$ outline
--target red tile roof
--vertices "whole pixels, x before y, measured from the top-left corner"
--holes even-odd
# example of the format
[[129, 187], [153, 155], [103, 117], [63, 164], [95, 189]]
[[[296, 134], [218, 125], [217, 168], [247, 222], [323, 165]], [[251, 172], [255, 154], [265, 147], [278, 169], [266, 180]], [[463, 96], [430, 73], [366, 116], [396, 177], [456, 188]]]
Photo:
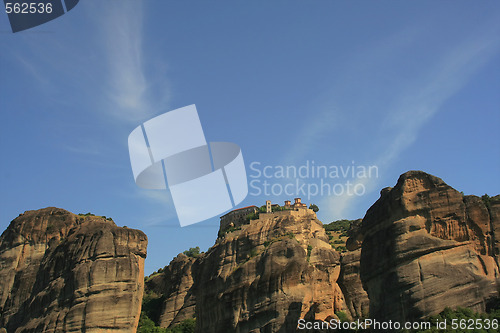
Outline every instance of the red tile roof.
[[233, 210], [234, 211], [242, 210], [245, 209], [253, 207], [258, 208], [254, 205], [252, 205], [250, 206], [244, 207]]
[[241, 210], [254, 207], [257, 208], [257, 206], [253, 205], [245, 207], [244, 207], [233, 210], [225, 214], [226, 215], [221, 216], [221, 218], [226, 216], [231, 213]]

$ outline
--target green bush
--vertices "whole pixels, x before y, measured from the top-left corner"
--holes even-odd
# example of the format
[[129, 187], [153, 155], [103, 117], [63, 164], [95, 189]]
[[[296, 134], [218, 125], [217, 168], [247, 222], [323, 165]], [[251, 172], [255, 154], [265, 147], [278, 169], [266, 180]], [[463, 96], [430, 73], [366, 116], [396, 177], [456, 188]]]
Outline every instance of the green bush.
[[278, 205], [276, 206], [272, 206], [272, 212], [278, 211], [282, 211], [286, 209], [285, 208]]
[[241, 230], [241, 226], [237, 226], [239, 227], [230, 227], [225, 230], [225, 233], [230, 233], [237, 230]]
[[81, 213], [77, 214], [80, 216], [95, 216], [95, 215], [89, 212], [85, 214]]
[[340, 246], [335, 247], [335, 250], [338, 252], [346, 252], [347, 250], [348, 249], [344, 246], [340, 245]]
[[166, 333], [168, 332], [166, 328], [162, 328], [158, 326], [147, 316], [145, 312], [141, 312], [141, 313], [137, 330], [137, 333]]
[[307, 261], [309, 262], [313, 247], [310, 245], [308, 245], [307, 248]]
[[318, 206], [314, 204], [310, 204], [309, 209], [313, 210], [314, 212], [318, 212], [319, 210]]
[[[421, 333], [431, 333], [462, 332], [482, 332], [489, 333], [498, 332], [498, 328], [500, 324], [500, 309], [498, 305], [492, 309], [487, 313], [476, 313], [471, 310], [466, 308], [458, 307], [456, 309], [446, 308], [439, 314], [428, 318], [423, 321], [430, 322], [433, 328], [426, 330], [414, 330], [410, 331], [406, 330], [402, 332]], [[488, 319], [490, 323], [490, 328], [488, 329], [483, 328], [479, 329], [475, 327], [477, 323], [486, 324]], [[436, 322], [443, 322], [446, 321], [446, 329], [436, 329]], [[474, 329], [460, 329], [460, 324], [470, 327]], [[454, 322], [458, 325], [457, 329], [452, 329], [452, 322]]]
[[255, 220], [259, 218], [259, 214], [258, 212], [256, 213], [251, 213], [245, 216], [245, 219], [248, 221]]
[[200, 254], [200, 249], [197, 245], [196, 247], [192, 248], [183, 252], [186, 256], [194, 258], [198, 257]]
[[194, 319], [186, 319], [171, 329], [167, 329], [165, 333], [194, 333], [195, 331], [196, 324], [196, 320]]
[[346, 313], [342, 311], [336, 311], [335, 314], [339, 319], [342, 323], [343, 322], [349, 321], [348, 317]]
[[194, 333], [195, 331], [196, 323], [196, 319], [186, 319], [177, 325], [172, 328], [162, 328], [158, 326], [143, 312], [141, 312], [137, 333]]
[[168, 332], [166, 328], [162, 328], [158, 326], [159, 320], [161, 314], [162, 306], [164, 300], [164, 296], [158, 295], [152, 292], [145, 292], [143, 297], [142, 308], [137, 333], [166, 333]]
[[355, 220], [350, 220], [342, 219], [344, 220], [340, 220], [334, 221], [328, 224], [323, 225], [326, 231], [333, 231], [343, 233], [347, 233], [351, 224]]
[[489, 195], [488, 194], [484, 194], [481, 198], [483, 202], [488, 209], [489, 211], [491, 207], [491, 202], [490, 198], [491, 199]]
[[145, 292], [143, 297], [142, 308], [142, 312], [150, 319], [156, 324], [158, 324], [160, 318], [162, 307], [165, 297], [157, 294], [153, 292]]

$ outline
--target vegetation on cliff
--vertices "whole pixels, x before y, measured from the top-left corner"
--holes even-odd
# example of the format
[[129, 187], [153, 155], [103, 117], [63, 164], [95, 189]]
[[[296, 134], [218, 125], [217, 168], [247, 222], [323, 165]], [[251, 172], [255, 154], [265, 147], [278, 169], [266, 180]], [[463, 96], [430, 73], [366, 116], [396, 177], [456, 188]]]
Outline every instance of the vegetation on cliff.
[[186, 319], [172, 328], [163, 328], [159, 326], [159, 321], [162, 309], [162, 304], [166, 298], [162, 295], [158, 295], [153, 292], [145, 292], [143, 297], [142, 308], [137, 333], [195, 333], [196, 319]]
[[310, 204], [309, 209], [313, 210], [316, 214], [319, 210], [318, 206], [315, 204]]
[[328, 236], [330, 245], [334, 248], [339, 252], [346, 252], [347, 250], [346, 246], [346, 242], [349, 236], [349, 232], [351, 225], [355, 220], [342, 219], [340, 220], [334, 221], [328, 224], [323, 225]]
[[139, 324], [137, 331], [137, 333], [194, 333], [195, 331], [196, 323], [195, 319], [187, 319], [179, 324], [172, 328], [162, 328], [158, 326], [143, 312], [140, 317]]
[[183, 254], [189, 257], [195, 258], [199, 256], [200, 254], [200, 249], [197, 245], [196, 247], [190, 249], [183, 252]]
[[[495, 307], [484, 313], [473, 312], [471, 309], [460, 307], [453, 309], [447, 307], [440, 313], [427, 319], [426, 321], [431, 323], [433, 327], [427, 330], [411, 331], [406, 331], [404, 332], [419, 333], [434, 333], [461, 332], [465, 331], [469, 332], [486, 333], [494, 333], [499, 331], [500, 325], [500, 303], [497, 303]], [[437, 329], [436, 323], [442, 323], [446, 321], [446, 328]]]

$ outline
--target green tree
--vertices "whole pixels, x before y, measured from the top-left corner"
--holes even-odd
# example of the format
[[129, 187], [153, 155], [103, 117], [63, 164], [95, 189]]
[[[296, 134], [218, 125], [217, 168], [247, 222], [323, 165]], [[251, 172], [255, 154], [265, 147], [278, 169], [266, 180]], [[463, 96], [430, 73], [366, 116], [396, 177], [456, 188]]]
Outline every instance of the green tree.
[[196, 247], [190, 249], [183, 252], [183, 254], [189, 257], [195, 258], [199, 256], [200, 254], [200, 249], [197, 245]]
[[141, 312], [141, 313], [138, 326], [137, 333], [168, 333], [167, 329], [156, 326], [154, 322], [149, 318], [145, 312]]
[[346, 313], [342, 311], [336, 311], [335, 313], [341, 322], [348, 322], [349, 320], [349, 319]]
[[483, 201], [488, 210], [490, 210], [491, 206], [491, 199], [489, 195], [488, 194], [484, 194], [481, 198]]
[[167, 329], [166, 333], [195, 333], [196, 321], [197, 320], [189, 318], [184, 320], [180, 323], [171, 329]]
[[156, 293], [150, 291], [144, 293], [143, 297], [142, 306], [142, 311], [147, 318], [153, 321], [153, 323], [157, 324], [160, 318], [162, 307], [165, 297], [161, 295], [157, 295]]
[[313, 210], [314, 212], [318, 212], [319, 210], [318, 206], [314, 204], [310, 204], [309, 209]]
[[259, 218], [259, 213], [250, 213], [245, 216], [246, 221], [255, 220]]
[[307, 248], [307, 261], [309, 262], [313, 247], [310, 245], [308, 245]]

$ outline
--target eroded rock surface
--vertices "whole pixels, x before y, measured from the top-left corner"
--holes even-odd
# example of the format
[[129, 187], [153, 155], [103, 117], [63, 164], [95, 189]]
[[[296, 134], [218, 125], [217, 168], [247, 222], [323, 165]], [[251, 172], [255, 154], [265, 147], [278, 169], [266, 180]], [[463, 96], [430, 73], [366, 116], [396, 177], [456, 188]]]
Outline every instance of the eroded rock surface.
[[195, 316], [195, 310], [196, 300], [193, 288], [194, 281], [193, 280], [192, 267], [195, 259], [182, 254], [176, 256], [160, 275], [158, 274], [149, 278], [146, 283], [146, 288], [148, 292], [152, 292], [156, 295], [161, 296], [161, 309], [157, 318], [153, 318], [158, 321], [160, 327], [173, 327], [184, 320]]
[[147, 288], [162, 296], [161, 327], [171, 327], [188, 317], [196, 317], [198, 332], [284, 332], [295, 331], [298, 319], [315, 320], [329, 320], [341, 311], [353, 319], [371, 317], [383, 321], [414, 321], [440, 312], [446, 307], [467, 307], [480, 312], [485, 311], [491, 301], [498, 298], [499, 273], [500, 197], [484, 198], [463, 195], [446, 184], [441, 179], [419, 171], [410, 171], [400, 177], [395, 187], [382, 189], [380, 198], [367, 212], [364, 218], [353, 222], [348, 232], [349, 237], [346, 246], [350, 251], [340, 254], [329, 245], [325, 230], [312, 211], [303, 210], [308, 214], [279, 212], [271, 214], [261, 214], [259, 219], [221, 232], [214, 246], [196, 259], [180, 255], [161, 273], [149, 279]]
[[356, 251], [342, 253], [341, 258], [341, 271], [338, 283], [342, 290], [345, 298], [346, 303], [352, 318], [369, 318], [369, 300], [368, 295], [364, 289], [360, 277], [360, 265], [361, 249], [354, 250]]
[[[161, 274], [152, 278], [155, 282], [148, 282], [148, 289], [160, 292], [159, 286], [163, 285], [165, 297], [161, 318], [162, 327], [172, 326], [189, 313], [196, 317], [198, 332], [288, 332], [296, 330], [298, 318], [325, 320], [335, 317], [335, 311], [343, 311], [350, 314], [350, 310], [345, 301], [343, 293], [337, 282], [340, 272], [340, 255], [330, 245], [323, 226], [312, 211], [306, 209], [301, 213], [261, 214], [260, 218], [234, 231], [222, 235], [208, 252], [199, 256], [196, 260], [182, 256], [175, 258], [166, 270]], [[192, 280], [183, 274], [189, 271], [192, 275]]]
[[361, 279], [370, 299], [370, 313], [372, 317], [382, 320], [413, 320], [438, 313], [448, 306], [462, 306], [481, 312], [485, 311], [489, 301], [498, 296], [497, 286], [499, 282], [498, 255], [498, 235], [500, 227], [499, 212], [500, 197], [491, 198], [487, 204], [480, 198], [473, 196], [464, 196], [438, 178], [420, 171], [411, 171], [402, 175], [394, 188], [388, 188], [383, 190], [379, 199], [367, 212], [363, 220], [358, 240], [362, 238], [361, 263], [360, 269]]
[[0, 238], [0, 323], [0, 327], [5, 327], [10, 332], [135, 332], [139, 318], [143, 289], [144, 260], [146, 256], [147, 237], [140, 231], [118, 226], [102, 217], [86, 216], [78, 216], [62, 209], [51, 207], [34, 211], [28, 211], [13, 220]]

